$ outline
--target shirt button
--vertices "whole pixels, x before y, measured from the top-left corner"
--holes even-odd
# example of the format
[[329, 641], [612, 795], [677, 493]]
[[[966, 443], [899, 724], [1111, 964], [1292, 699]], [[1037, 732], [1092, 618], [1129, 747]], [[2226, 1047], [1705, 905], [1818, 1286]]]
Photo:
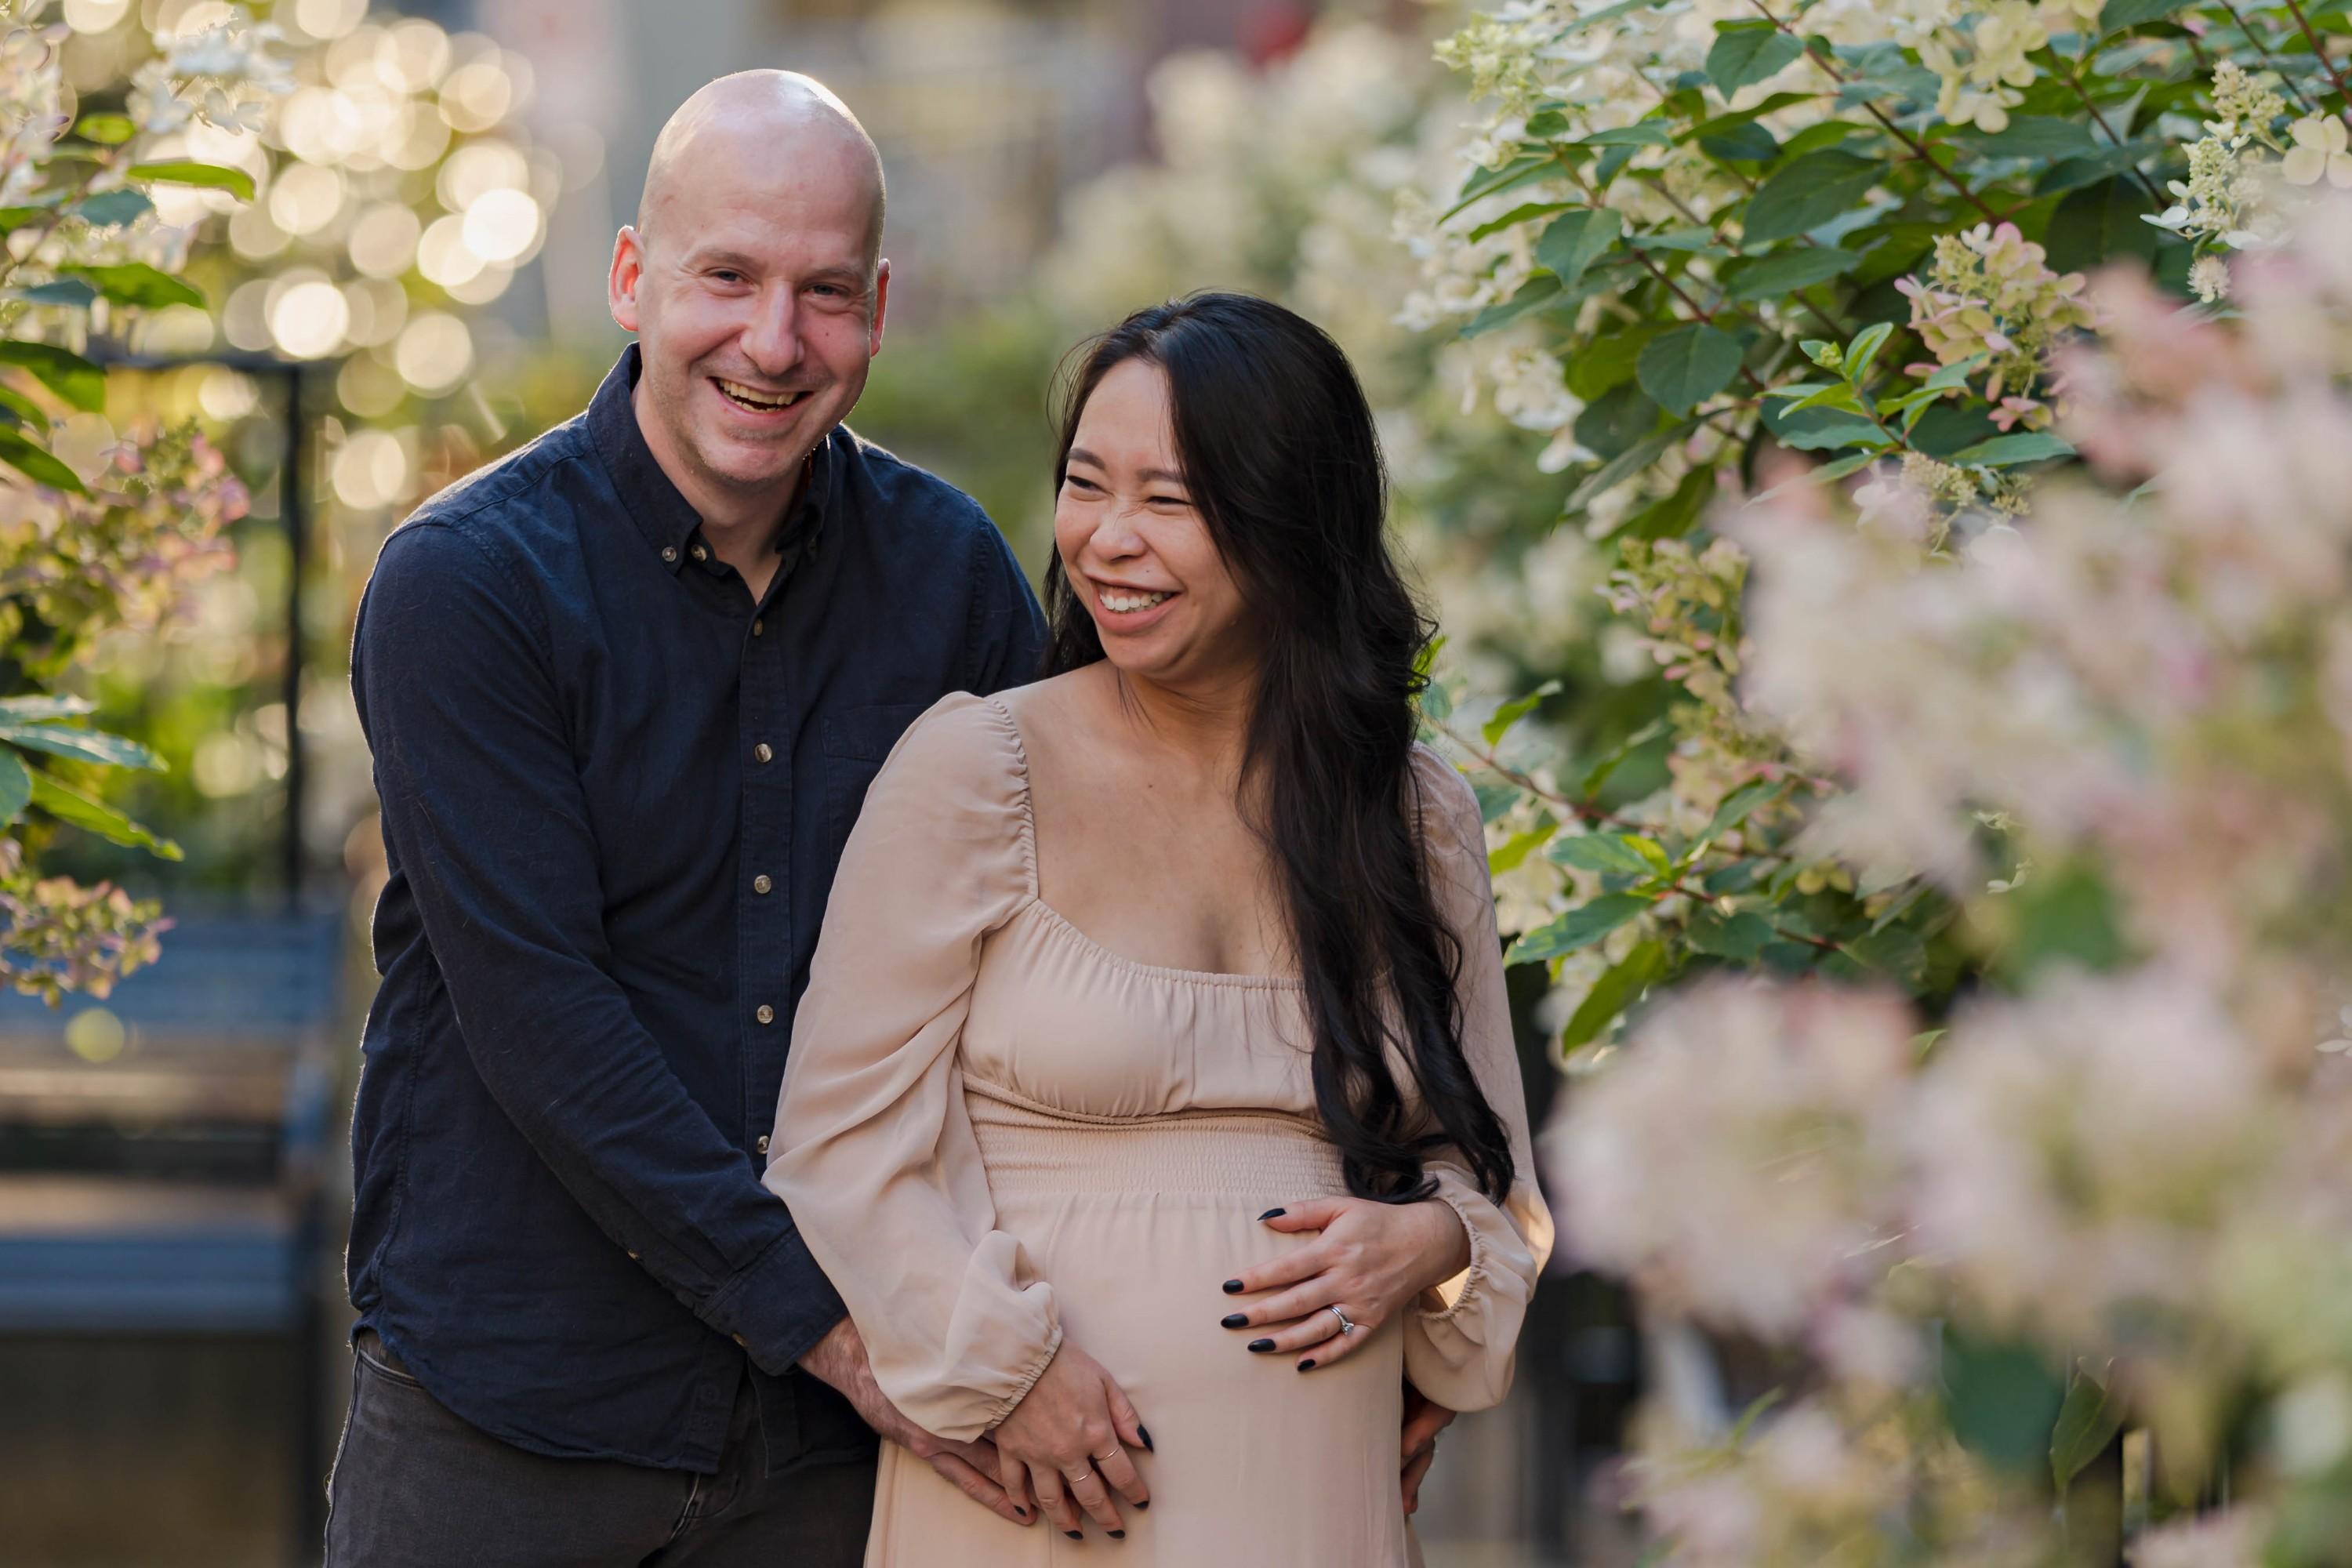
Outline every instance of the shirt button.
[[698, 563], [707, 562], [709, 555], [708, 550], [704, 545], [698, 543], [691, 548], [692, 558]]
[[773, 753], [770, 744], [761, 742], [753, 747], [753, 755], [759, 763], [765, 763], [772, 761]]
[[762, 1025], [772, 1024], [775, 1016], [772, 1006], [763, 1004], [756, 1009], [755, 1016], [759, 1023]]
[[734, 1342], [740, 1346], [746, 1346], [746, 1342], [743, 1336], [739, 1333], [730, 1336]]
[[755, 876], [752, 885], [755, 894], [764, 895], [770, 892], [772, 887], [772, 879], [765, 874]]
[[763, 618], [755, 618], [751, 630], [752, 635], [756, 637], [763, 635]]
[[756, 1140], [756, 1151], [761, 1154], [765, 1154], [769, 1150], [771, 1139], [769, 1135], [762, 1134]]
[[665, 563], [675, 563], [678, 557], [678, 552], [675, 546], [665, 546], [661, 551], [661, 557]]

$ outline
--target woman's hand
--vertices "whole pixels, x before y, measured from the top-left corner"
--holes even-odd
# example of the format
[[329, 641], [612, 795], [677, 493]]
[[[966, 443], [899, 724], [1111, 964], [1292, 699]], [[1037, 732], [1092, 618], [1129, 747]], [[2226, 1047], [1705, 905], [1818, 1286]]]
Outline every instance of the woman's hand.
[[1111, 1494], [1115, 1491], [1139, 1509], [1149, 1507], [1150, 1493], [1128, 1455], [1128, 1445], [1150, 1450], [1149, 1436], [1123, 1390], [1098, 1363], [1066, 1339], [1042, 1374], [1011, 1413], [990, 1433], [1000, 1455], [1002, 1481], [1008, 1496], [1020, 1504], [1032, 1494], [1048, 1518], [1072, 1538], [1082, 1538], [1078, 1509], [1094, 1517], [1114, 1538], [1124, 1538], [1123, 1521]]
[[[1276, 1261], [1254, 1268], [1223, 1284], [1228, 1295], [1276, 1292], [1223, 1320], [1227, 1329], [1272, 1329], [1247, 1342], [1249, 1350], [1262, 1353], [1311, 1352], [1297, 1363], [1302, 1373], [1346, 1357], [1423, 1290], [1453, 1277], [1469, 1265], [1468, 1235], [1454, 1210], [1436, 1199], [1393, 1205], [1350, 1197], [1334, 1197], [1293, 1204], [1259, 1216], [1269, 1227], [1288, 1233], [1320, 1232], [1314, 1242]], [[1342, 1315], [1354, 1329], [1342, 1331]]]

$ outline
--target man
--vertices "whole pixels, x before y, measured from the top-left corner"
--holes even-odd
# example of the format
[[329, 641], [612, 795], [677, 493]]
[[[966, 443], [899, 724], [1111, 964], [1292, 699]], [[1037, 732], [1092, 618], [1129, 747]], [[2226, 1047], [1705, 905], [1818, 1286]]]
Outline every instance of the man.
[[737, 1563], [797, 1568], [859, 1562], [870, 1511], [876, 1430], [908, 1446], [1009, 1519], [989, 1444], [944, 1444], [908, 1426], [874, 1386], [855, 1329], [761, 1175], [791, 1026], [840, 849], [874, 773], [906, 724], [950, 689], [993, 690], [1036, 674], [1045, 637], [1036, 604], [1003, 541], [972, 500], [843, 428], [881, 343], [889, 280], [879, 159], [847, 108], [807, 78], [759, 70], [712, 82], [680, 109], [656, 145], [636, 226], [620, 231], [609, 277], [614, 319], [638, 336], [581, 416], [425, 503], [384, 545], [354, 633], [353, 685], [375, 762], [390, 875], [373, 925], [382, 986], [369, 1017], [353, 1134], [356, 1196], [348, 1278], [357, 1318], [353, 1405], [330, 1487], [331, 1565]]

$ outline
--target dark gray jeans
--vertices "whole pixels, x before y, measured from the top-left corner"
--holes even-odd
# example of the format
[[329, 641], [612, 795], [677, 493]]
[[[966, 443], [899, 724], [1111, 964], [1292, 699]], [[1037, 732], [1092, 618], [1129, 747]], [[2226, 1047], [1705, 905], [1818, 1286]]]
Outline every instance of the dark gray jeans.
[[876, 1477], [874, 1459], [812, 1466], [764, 1479], [765, 1447], [748, 1381], [738, 1396], [719, 1474], [704, 1476], [597, 1460], [562, 1459], [530, 1453], [482, 1433], [445, 1408], [394, 1361], [379, 1338], [364, 1329], [359, 1336], [352, 1404], [329, 1485], [326, 1568], [858, 1568], [867, 1537]]

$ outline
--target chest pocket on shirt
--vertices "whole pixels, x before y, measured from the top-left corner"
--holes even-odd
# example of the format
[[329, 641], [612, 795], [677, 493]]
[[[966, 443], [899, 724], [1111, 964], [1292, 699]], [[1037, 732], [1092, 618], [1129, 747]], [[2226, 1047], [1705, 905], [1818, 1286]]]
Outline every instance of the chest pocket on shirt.
[[824, 717], [822, 727], [822, 748], [827, 760], [826, 826], [830, 844], [835, 854], [847, 837], [876, 773], [903, 733], [926, 709], [926, 704], [884, 704], [845, 708]]

